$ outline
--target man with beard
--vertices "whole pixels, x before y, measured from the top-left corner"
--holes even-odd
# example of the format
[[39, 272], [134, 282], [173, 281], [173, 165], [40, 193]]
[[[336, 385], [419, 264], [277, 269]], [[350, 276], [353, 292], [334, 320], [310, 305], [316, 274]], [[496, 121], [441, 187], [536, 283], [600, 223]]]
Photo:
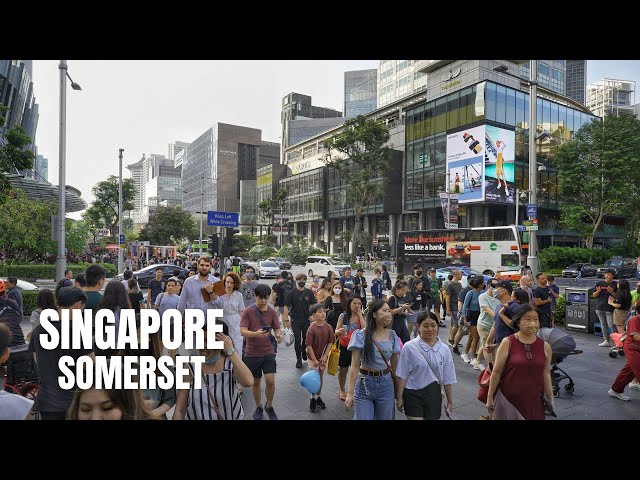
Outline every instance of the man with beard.
[[[208, 256], [201, 256], [198, 261], [198, 274], [188, 277], [185, 281], [181, 293], [177, 309], [183, 314], [186, 309], [199, 309], [206, 312], [207, 308], [223, 308], [223, 302], [213, 291], [213, 283], [218, 282], [219, 278], [211, 275], [212, 258]], [[201, 289], [205, 287], [211, 298], [210, 302], [205, 302], [202, 296]]]

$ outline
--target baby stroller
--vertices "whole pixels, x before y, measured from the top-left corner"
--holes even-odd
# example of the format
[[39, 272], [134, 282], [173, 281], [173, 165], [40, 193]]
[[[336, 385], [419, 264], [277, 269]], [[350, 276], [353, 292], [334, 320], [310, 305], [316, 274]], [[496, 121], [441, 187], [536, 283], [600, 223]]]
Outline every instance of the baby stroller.
[[37, 367], [33, 359], [33, 355], [28, 349], [28, 345], [23, 345], [11, 347], [11, 354], [6, 364], [6, 372], [5, 391], [23, 396], [30, 399], [35, 400], [38, 392], [39, 382]]
[[570, 355], [581, 354], [583, 350], [577, 350], [575, 340], [565, 330], [558, 328], [541, 328], [538, 333], [538, 337], [550, 344], [552, 349], [551, 368], [551, 375], [554, 397], [558, 397], [560, 390], [560, 382], [568, 379], [568, 383], [564, 386], [566, 393], [573, 393], [575, 385], [571, 377], [557, 365]]

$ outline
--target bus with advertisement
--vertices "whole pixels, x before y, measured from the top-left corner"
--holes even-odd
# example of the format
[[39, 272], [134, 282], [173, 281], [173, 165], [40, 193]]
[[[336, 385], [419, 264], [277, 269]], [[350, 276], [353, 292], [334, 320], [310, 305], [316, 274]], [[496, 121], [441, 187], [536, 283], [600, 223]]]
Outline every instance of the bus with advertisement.
[[464, 266], [488, 276], [509, 280], [519, 280], [522, 268], [523, 251], [519, 233], [514, 225], [504, 226], [451, 229], [439, 229], [408, 231], [399, 232], [396, 246], [398, 271], [410, 275], [414, 264], [421, 263], [425, 268], [432, 267], [436, 269], [454, 266]]

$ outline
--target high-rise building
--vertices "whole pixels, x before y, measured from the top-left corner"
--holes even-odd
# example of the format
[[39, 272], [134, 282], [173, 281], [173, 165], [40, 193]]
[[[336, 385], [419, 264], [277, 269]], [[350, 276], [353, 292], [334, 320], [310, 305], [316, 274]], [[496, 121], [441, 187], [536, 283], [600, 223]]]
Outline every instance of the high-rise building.
[[377, 101], [377, 69], [368, 69], [370, 70], [347, 71], [344, 75], [344, 116], [348, 118], [366, 114], [376, 109]]
[[135, 196], [134, 200], [135, 210], [139, 212], [142, 210], [145, 203], [145, 183], [143, 174], [146, 161], [145, 154], [143, 156], [138, 162], [125, 166], [130, 172], [130, 178], [134, 180], [136, 188]]
[[434, 61], [401, 60], [380, 60], [377, 71], [378, 75], [377, 82], [377, 107], [380, 108], [401, 98], [426, 89], [427, 79], [427, 74], [421, 70], [421, 66], [426, 62], [432, 62]]
[[319, 133], [323, 132], [343, 123], [346, 119], [342, 116], [342, 112], [328, 108], [313, 106], [311, 96], [295, 93], [292, 92], [284, 97], [282, 103], [281, 121], [282, 129], [282, 145], [283, 149], [296, 144]]
[[565, 95], [584, 105], [586, 97], [587, 60], [566, 60], [565, 92]]
[[596, 115], [603, 117], [606, 115], [618, 115], [622, 113], [634, 114], [634, 103], [635, 81], [604, 78], [587, 86], [587, 91], [586, 106]]
[[174, 166], [179, 167], [182, 163], [183, 158], [179, 153], [184, 151], [188, 145], [188, 143], [180, 141], [176, 141], [173, 143], [169, 143], [168, 150], [168, 159], [174, 161]]

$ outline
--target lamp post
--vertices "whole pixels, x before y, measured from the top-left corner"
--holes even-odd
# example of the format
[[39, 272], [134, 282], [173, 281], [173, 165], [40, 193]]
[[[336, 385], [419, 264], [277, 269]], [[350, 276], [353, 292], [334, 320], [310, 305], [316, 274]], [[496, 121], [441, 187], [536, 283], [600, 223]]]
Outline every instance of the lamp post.
[[120, 275], [123, 271], [123, 260], [122, 241], [122, 226], [123, 204], [123, 180], [122, 176], [123, 154], [124, 149], [120, 148], [119, 151], [119, 190], [118, 213], [119, 222], [118, 231], [119, 236], [118, 243], [118, 272]]
[[65, 243], [66, 237], [65, 221], [66, 211], [66, 80], [65, 76], [70, 80], [72, 89], [77, 90], [81, 90], [80, 86], [72, 80], [68, 73], [66, 60], [61, 60], [58, 66], [60, 73], [60, 109], [59, 116], [60, 120], [59, 127], [59, 183], [58, 228], [58, 251], [56, 261], [56, 280], [61, 280], [64, 276], [64, 272], [66, 269], [66, 247]]
[[204, 188], [204, 175], [202, 175], [201, 178], [201, 200], [200, 217], [200, 221], [199, 244], [199, 251], [202, 256], [202, 252], [203, 230], [203, 210]]

